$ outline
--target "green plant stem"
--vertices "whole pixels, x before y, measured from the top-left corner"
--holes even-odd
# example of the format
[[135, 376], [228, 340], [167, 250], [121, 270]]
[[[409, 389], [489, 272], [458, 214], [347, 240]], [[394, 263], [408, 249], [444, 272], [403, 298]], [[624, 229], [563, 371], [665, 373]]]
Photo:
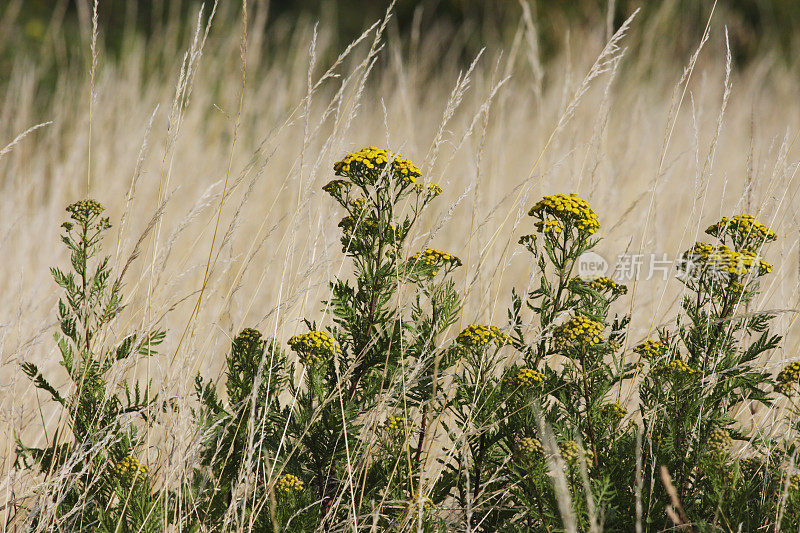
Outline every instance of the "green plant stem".
[[594, 468], [598, 468], [599, 464], [598, 452], [594, 427], [591, 411], [590, 398], [585, 366], [585, 354], [582, 354], [581, 361], [581, 371], [583, 387], [584, 397], [586, 404], [586, 412], [589, 435], [592, 447]]

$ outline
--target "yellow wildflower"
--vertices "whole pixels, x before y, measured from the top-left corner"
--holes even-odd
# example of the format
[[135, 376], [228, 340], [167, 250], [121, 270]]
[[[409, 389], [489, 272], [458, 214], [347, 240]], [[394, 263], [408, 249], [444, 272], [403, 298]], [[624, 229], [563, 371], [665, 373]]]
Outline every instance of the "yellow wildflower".
[[468, 326], [457, 337], [456, 342], [460, 345], [466, 347], [483, 347], [491, 342], [495, 342], [498, 346], [510, 342], [510, 337], [500, 331], [497, 327], [493, 326], [472, 324]]
[[518, 387], [530, 387], [535, 385], [539, 385], [545, 382], [546, 378], [545, 374], [542, 373], [530, 368], [519, 368], [516, 372], [511, 374], [508, 379], [511, 384]]
[[279, 479], [276, 485], [276, 491], [285, 494], [289, 494], [302, 491], [304, 487], [304, 482], [297, 477], [291, 474], [286, 474]]
[[137, 479], [142, 479], [147, 474], [148, 470], [146, 466], [142, 464], [137, 457], [131, 455], [124, 458], [115, 465], [114, 470], [121, 481], [126, 484], [129, 484]]
[[730, 218], [724, 217], [717, 223], [707, 228], [706, 233], [724, 240], [725, 236], [729, 236], [733, 242], [734, 246], [737, 250], [756, 250], [765, 243], [775, 241], [778, 237], [772, 230], [749, 214], [742, 214]]
[[292, 350], [297, 352], [305, 365], [312, 365], [320, 363], [329, 357], [339, 352], [340, 348], [334, 339], [327, 332], [314, 330], [304, 334], [294, 336], [287, 342]]
[[531, 457], [545, 454], [544, 453], [544, 449], [540, 440], [532, 437], [523, 437], [517, 443], [517, 450], [519, 454], [525, 457]]
[[789, 395], [795, 387], [800, 384], [800, 360], [797, 360], [784, 368], [784, 369], [777, 375], [775, 389], [784, 394]]
[[460, 259], [453, 255], [433, 248], [429, 248], [425, 250], [414, 254], [410, 257], [408, 262], [411, 267], [420, 266], [426, 269], [431, 276], [435, 276], [443, 266], [447, 270], [459, 267], [463, 264]]
[[653, 361], [666, 354], [669, 348], [667, 345], [659, 340], [648, 340], [636, 346], [633, 350], [636, 353], [640, 355], [646, 360]]
[[336, 175], [349, 178], [354, 182], [360, 185], [373, 185], [383, 174], [389, 174], [400, 183], [407, 184], [414, 183], [421, 174], [420, 169], [409, 160], [400, 155], [372, 146], [347, 155], [341, 160], [334, 164]]
[[554, 336], [556, 348], [560, 350], [566, 350], [586, 345], [593, 346], [602, 342], [602, 332], [604, 328], [603, 324], [581, 315], [576, 315], [567, 322], [556, 328]]
[[567, 195], [560, 194], [544, 197], [529, 211], [529, 215], [541, 219], [536, 228], [541, 232], [559, 233], [568, 227], [576, 228], [580, 234], [592, 235], [600, 226], [597, 215], [589, 206], [587, 201], [573, 194]]
[[711, 453], [715, 455], [724, 455], [732, 445], [733, 441], [728, 431], [723, 429], [715, 428], [710, 433], [707, 439], [707, 445]]

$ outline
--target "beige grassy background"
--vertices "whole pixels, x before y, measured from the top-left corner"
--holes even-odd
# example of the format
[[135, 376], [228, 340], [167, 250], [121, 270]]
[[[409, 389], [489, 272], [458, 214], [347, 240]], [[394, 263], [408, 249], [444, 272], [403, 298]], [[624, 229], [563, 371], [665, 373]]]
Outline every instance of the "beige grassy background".
[[[348, 152], [374, 143], [405, 154], [445, 190], [421, 225], [410, 251], [430, 245], [460, 256], [465, 264], [458, 274], [465, 303], [461, 326], [478, 320], [503, 325], [511, 287], [527, 287], [531, 261], [515, 242], [534, 229], [525, 212], [544, 194], [576, 192], [590, 201], [602, 224], [600, 252], [612, 262], [623, 252], [678, 256], [721, 216], [751, 212], [778, 232], [781, 239], [764, 251], [774, 267], [756, 307], [780, 310], [775, 326], [788, 337], [765, 364], [771, 371], [798, 355], [799, 264], [798, 136], [800, 123], [795, 70], [767, 56], [727, 75], [725, 32], [714, 30], [696, 58], [675, 56], [666, 46], [625, 38], [602, 58], [598, 72], [586, 80], [609, 35], [605, 27], [565, 35], [561, 54], [544, 62], [535, 46], [536, 25], [522, 12], [513, 42], [488, 44], [469, 70], [458, 59], [465, 51], [446, 34], [420, 35], [402, 42], [379, 24], [337, 62], [324, 21], [317, 28], [301, 23], [262, 34], [258, 10], [249, 13], [243, 88], [241, 19], [215, 18], [205, 39], [207, 12], [195, 41], [136, 43], [117, 62], [98, 54], [92, 82], [91, 61], [59, 70], [54, 97], [45, 104], [34, 93], [38, 65], [21, 61], [7, 78], [0, 119], [0, 162], [0, 502], [22, 491], [22, 474], [12, 469], [14, 435], [39, 446], [58, 421], [59, 412], [35, 393], [19, 369], [21, 361], [36, 361], [54, 383], [65, 383], [53, 340], [57, 288], [47, 268], [66, 263], [58, 237], [66, 206], [88, 194], [104, 203], [115, 226], [104, 244], [120, 268], [136, 249], [138, 256], [125, 277], [127, 311], [107, 335], [110, 343], [134, 329], [156, 324], [169, 330], [161, 355], [116, 372], [117, 379], [148, 376], [164, 397], [176, 397], [181, 407], [189, 406], [195, 373], [217, 378], [231, 339], [242, 327], [255, 327], [284, 341], [302, 329], [301, 317], [328, 320], [321, 311], [331, 278], [349, 271], [338, 244], [340, 214], [320, 188], [333, 177], [332, 164]], [[618, 312], [632, 312], [631, 344], [674, 316], [681, 286], [675, 279], [633, 283]], [[188, 410], [182, 409], [149, 432], [151, 464], [161, 464], [167, 482], [183, 459], [191, 437]], [[758, 412], [751, 422], [772, 424], [781, 411]], [[43, 121], [48, 123], [14, 142], [19, 134]]]

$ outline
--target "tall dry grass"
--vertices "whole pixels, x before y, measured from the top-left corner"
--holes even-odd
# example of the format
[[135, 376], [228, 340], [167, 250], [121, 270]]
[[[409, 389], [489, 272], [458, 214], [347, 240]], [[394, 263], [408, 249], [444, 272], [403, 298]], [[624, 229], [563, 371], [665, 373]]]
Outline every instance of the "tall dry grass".
[[[54, 307], [59, 293], [47, 269], [66, 260], [57, 240], [66, 205], [89, 194], [108, 207], [117, 240], [105, 243], [119, 269], [135, 255], [125, 278], [127, 309], [119, 326], [125, 331], [157, 323], [169, 330], [161, 355], [118, 372], [118, 381], [133, 375], [151, 378], [163, 397], [177, 398], [178, 409], [148, 431], [148, 458], [165, 486], [175, 485], [188, 467], [196, 440], [189, 411], [194, 374], [217, 378], [233, 335], [248, 325], [284, 341], [298, 331], [301, 316], [325, 320], [319, 302], [328, 296], [328, 281], [348, 268], [338, 252], [337, 212], [319, 188], [332, 177], [332, 164], [347, 152], [375, 143], [405, 154], [446, 191], [422, 225], [431, 233], [417, 235], [416, 246], [431, 242], [462, 257], [463, 321], [504, 321], [511, 285], [524, 286], [531, 272], [515, 244], [520, 234], [529, 232], [525, 213], [542, 194], [576, 192], [588, 199], [602, 222], [600, 251], [613, 263], [619, 253], [663, 253], [674, 259], [721, 215], [751, 211], [782, 236], [769, 255], [776, 268], [758, 303], [759, 308], [779, 310], [778, 329], [788, 334], [781, 348], [765, 366], [776, 369], [798, 351], [797, 310], [800, 306], [798, 166], [800, 110], [795, 104], [798, 82], [793, 69], [764, 56], [743, 71], [729, 70], [725, 34], [718, 31], [699, 39], [696, 57], [676, 57], [669, 48], [623, 37], [608, 50], [605, 24], [567, 34], [558, 57], [541, 58], [536, 45], [537, 21], [524, 6], [510, 43], [489, 43], [470, 65], [459, 61], [465, 51], [457, 35], [434, 31], [399, 39], [390, 21], [379, 21], [347, 50], [332, 50], [332, 28], [300, 21], [264, 30], [265, 9], [260, 3], [243, 14], [207, 8], [197, 16], [196, 31], [183, 42], [165, 36], [148, 41], [133, 39], [117, 61], [102, 54], [103, 26], [95, 60], [58, 69], [51, 98], [34, 95], [42, 74], [36, 63], [21, 59], [3, 83], [0, 138], [0, 222], [0, 310], [0, 505], [28, 495], [38, 481], [13, 468], [15, 435], [39, 446], [59, 422], [59, 412], [39, 398], [18, 367], [24, 360], [39, 362], [56, 384], [66, 382], [54, 359]], [[674, 314], [681, 284], [659, 278], [638, 280], [627, 298], [633, 318], [632, 343]], [[775, 425], [781, 411], [763, 409], [741, 413], [755, 424]], [[59, 28], [52, 27], [52, 55], [58, 56]]]

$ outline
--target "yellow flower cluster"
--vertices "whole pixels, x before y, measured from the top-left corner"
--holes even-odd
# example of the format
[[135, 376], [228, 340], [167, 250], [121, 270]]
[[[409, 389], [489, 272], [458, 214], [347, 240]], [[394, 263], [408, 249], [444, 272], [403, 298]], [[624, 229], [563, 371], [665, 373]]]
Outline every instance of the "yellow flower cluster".
[[409, 264], [412, 265], [418, 264], [431, 269], [431, 275], [437, 274], [442, 267], [449, 268], [455, 268], [461, 266], [462, 263], [460, 259], [446, 252], [431, 248], [424, 250], [424, 251], [413, 254], [409, 259]]
[[728, 234], [739, 248], [756, 248], [767, 242], [771, 242], [777, 240], [777, 235], [765, 225], [759, 221], [752, 215], [743, 214], [730, 218], [724, 217], [717, 223], [707, 228], [706, 233], [721, 239]]
[[760, 276], [772, 271], [772, 264], [758, 258], [756, 254], [748, 250], [737, 252], [723, 244], [713, 245], [707, 243], [699, 242], [682, 255], [679, 268], [691, 276], [696, 277], [704, 273], [708, 273], [716, 277], [724, 277], [730, 279], [741, 277], [753, 272]]
[[359, 232], [365, 232], [374, 231], [378, 226], [378, 222], [372, 219], [360, 217], [357, 219], [351, 216], [345, 216], [340, 222], [338, 226], [342, 228], [345, 232], [351, 232], [355, 230], [359, 230]]
[[740, 459], [739, 462], [740, 468], [744, 478], [747, 480], [752, 480], [764, 466], [764, 462], [760, 457], [754, 456], [750, 456]]
[[368, 200], [364, 197], [359, 197], [354, 199], [349, 202], [350, 209], [357, 215], [361, 214], [363, 212]]
[[250, 328], [245, 328], [240, 333], [233, 341], [234, 348], [243, 350], [248, 352], [259, 349], [262, 341], [261, 333], [257, 330]]
[[498, 346], [510, 342], [510, 337], [502, 332], [495, 326], [473, 324], [466, 327], [457, 337], [456, 342], [460, 345], [466, 347], [483, 347], [491, 342], [495, 342]]
[[[581, 456], [581, 449], [577, 442], [571, 440], [569, 441], [561, 442], [558, 446], [560, 455], [568, 465], [574, 465]], [[589, 448], [583, 448], [583, 457], [586, 462], [587, 466], [593, 461], [594, 454]]]
[[535, 245], [536, 241], [536, 235], [534, 234], [528, 234], [530, 235], [525, 235], [521, 236], [518, 242], [519, 244], [524, 246], [531, 247]]
[[727, 430], [716, 428], [710, 432], [707, 441], [707, 446], [711, 453], [717, 455], [724, 455], [733, 444], [732, 438]]
[[789, 490], [796, 492], [800, 491], [800, 474], [796, 473], [789, 474]]
[[562, 231], [565, 226], [575, 227], [580, 233], [591, 235], [600, 227], [597, 215], [589, 206], [587, 201], [573, 194], [567, 195], [558, 194], [544, 197], [529, 211], [529, 215], [538, 217], [542, 222], [536, 225], [540, 231], [547, 232], [549, 217], [562, 223]]
[[333, 338], [327, 332], [314, 330], [307, 333], [291, 337], [288, 343], [292, 350], [298, 352], [303, 363], [307, 365], [318, 364], [341, 350]]
[[525, 456], [544, 455], [544, 449], [540, 440], [532, 437], [524, 437], [519, 440], [517, 444], [519, 454]]
[[509, 380], [512, 385], [520, 387], [530, 387], [534, 385], [539, 385], [544, 383], [546, 379], [546, 375], [531, 368], [520, 368], [517, 372], [509, 376]]
[[669, 348], [666, 344], [659, 340], [648, 340], [636, 346], [633, 351], [641, 356], [646, 360], [653, 361], [666, 354]]
[[97, 201], [90, 199], [85, 199], [69, 205], [66, 209], [72, 218], [78, 222], [84, 222], [95, 216], [99, 215], [104, 211], [104, 207]]
[[784, 394], [789, 395], [793, 388], [800, 384], [800, 360], [797, 360], [784, 368], [784, 369], [777, 375], [775, 389]]
[[302, 491], [304, 487], [304, 483], [298, 477], [291, 474], [286, 474], [279, 479], [276, 485], [276, 490], [281, 493], [288, 494]]
[[535, 223], [537, 230], [545, 234], [549, 234], [553, 235], [562, 233], [566, 226], [560, 221], [556, 220], [546, 220]]
[[773, 267], [770, 263], [760, 259], [756, 253], [748, 250], [742, 250], [739, 255], [740, 257], [740, 261], [746, 271], [751, 271], [755, 267], [757, 268], [759, 276], [770, 273]]
[[423, 512], [435, 509], [435, 504], [427, 495], [419, 495], [416, 490], [412, 490], [408, 502], [408, 506], [412, 513], [412, 522], [421, 509]]
[[600, 412], [603, 417], [610, 421], [611, 425], [615, 425], [624, 418], [627, 414], [627, 410], [623, 407], [617, 403], [611, 403], [609, 404], [605, 404], [600, 407]]
[[146, 466], [140, 463], [137, 457], [133, 456], [127, 456], [117, 463], [114, 468], [115, 473], [125, 482], [129, 482], [136, 478], [140, 478], [147, 474], [148, 470]]
[[413, 428], [413, 423], [405, 417], [401, 417], [389, 416], [384, 423], [383, 427], [386, 432], [393, 435], [401, 434], [407, 436], [410, 434]]
[[426, 193], [429, 200], [438, 196], [443, 192], [441, 187], [437, 183], [433, 183], [425, 187], [419, 183], [415, 186], [418, 194]]
[[664, 375], [668, 374], [683, 377], [687, 377], [698, 373], [698, 371], [690, 366], [682, 360], [675, 360], [654, 369], [654, 373], [658, 375]]
[[603, 324], [581, 315], [576, 315], [567, 322], [557, 327], [554, 333], [555, 344], [557, 349], [561, 350], [565, 350], [583, 345], [593, 346], [602, 342], [602, 332], [604, 328]]
[[353, 185], [353, 183], [349, 181], [340, 179], [334, 179], [321, 188], [326, 192], [333, 197], [343, 202], [345, 197], [349, 192]]
[[397, 154], [372, 146], [347, 155], [340, 161], [334, 164], [334, 169], [337, 175], [351, 178], [355, 181], [371, 184], [375, 181], [390, 162], [390, 169], [396, 179], [404, 183], [413, 183], [421, 174], [420, 169], [410, 161]]
[[587, 287], [592, 290], [599, 293], [608, 293], [616, 296], [619, 295], [623, 295], [627, 293], [627, 287], [624, 285], [616, 283], [613, 279], [606, 277], [597, 277], [599, 278], [590, 279], [574, 278], [570, 283], [575, 289], [578, 286], [582, 286]]

